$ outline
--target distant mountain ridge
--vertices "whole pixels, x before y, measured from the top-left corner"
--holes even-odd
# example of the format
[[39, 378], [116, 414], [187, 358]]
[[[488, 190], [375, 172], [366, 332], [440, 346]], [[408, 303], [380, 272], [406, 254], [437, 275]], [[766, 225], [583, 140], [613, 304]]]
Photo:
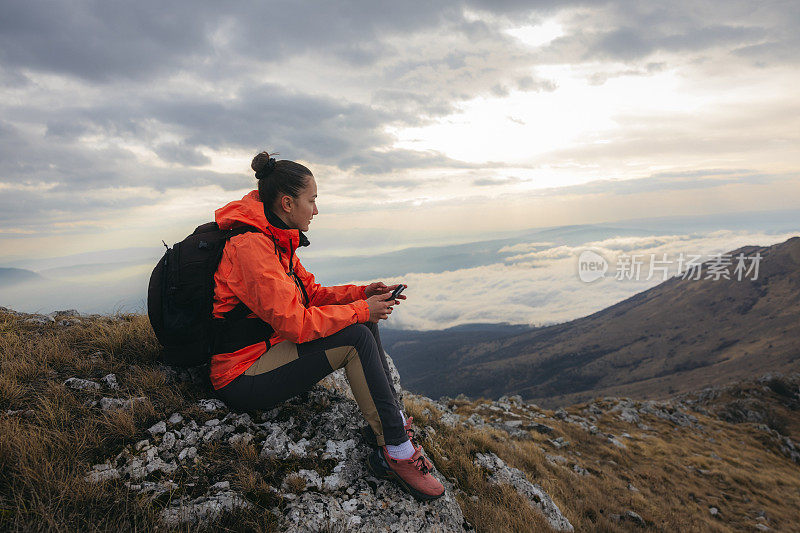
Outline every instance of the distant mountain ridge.
[[[761, 231], [791, 233], [798, 230], [797, 220], [800, 215], [800, 209], [755, 211], [706, 215], [641, 218], [602, 223], [565, 225], [518, 230], [501, 237], [489, 238], [474, 242], [441, 246], [411, 246], [392, 252], [342, 257], [323, 257], [301, 255], [302, 263], [317, 276], [317, 281], [324, 284], [339, 284], [358, 279], [373, 279], [377, 273], [384, 277], [399, 276], [412, 272], [424, 272], [428, 273], [493, 264], [503, 260], [503, 253], [499, 252], [503, 247], [516, 244], [549, 241], [559, 245], [578, 246], [591, 242], [620, 237], [637, 237], [702, 231], [731, 230], [750, 231], [757, 227]], [[308, 251], [300, 252], [307, 254], [316, 247], [313, 243]], [[316, 240], [311, 232], [312, 243]]]
[[748, 246], [729, 252], [734, 256], [742, 251], [747, 257], [759, 253], [762, 257], [758, 279], [725, 280], [673, 278], [587, 317], [519, 334], [432, 353], [428, 351], [399, 350], [387, 345], [409, 389], [433, 397], [463, 394], [495, 398], [505, 394], [517, 394], [548, 407], [589, 400], [599, 395], [627, 396], [646, 399], [659, 398], [712, 385], [722, 385], [734, 379], [743, 379], [768, 371], [789, 372], [800, 367], [800, 237], [795, 237], [770, 247]]
[[44, 278], [35, 272], [29, 270], [17, 268], [4, 268], [0, 267], [0, 287], [5, 286], [32, 281], [42, 280]]

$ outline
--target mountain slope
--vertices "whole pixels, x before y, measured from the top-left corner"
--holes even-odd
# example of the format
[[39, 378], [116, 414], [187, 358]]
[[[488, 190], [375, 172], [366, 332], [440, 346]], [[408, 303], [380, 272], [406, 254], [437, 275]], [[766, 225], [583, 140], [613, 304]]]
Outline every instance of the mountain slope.
[[408, 388], [433, 397], [463, 393], [473, 396], [497, 397], [503, 394], [517, 394], [548, 406], [587, 400], [600, 395], [620, 395], [641, 398], [658, 398], [715, 384], [719, 385], [765, 371], [789, 371], [800, 368], [800, 333], [798, 326], [800, 307], [800, 238], [795, 237], [783, 243], [767, 247], [748, 246], [729, 252], [735, 257], [740, 251], [749, 257], [758, 252], [762, 257], [758, 278], [753, 280], [751, 275], [742, 280], [682, 279], [674, 277], [652, 288], [587, 317], [499, 340], [467, 346], [437, 359], [436, 369], [428, 366], [426, 374], [416, 374], [407, 359], [395, 357]]
[[35, 272], [29, 270], [16, 268], [0, 268], [0, 287], [13, 285], [30, 281], [42, 280], [44, 278]]
[[390, 481], [371, 477], [363, 464], [370, 450], [358, 431], [364, 421], [341, 369], [307, 392], [266, 411], [234, 412], [214, 397], [204, 369], [175, 370], [157, 363], [159, 349], [145, 315], [69, 316], [53, 321], [0, 308], [3, 345], [0, 377], [0, 531], [314, 531], [450, 531], [454, 532], [631, 531], [795, 531], [800, 518], [800, 444], [800, 375], [772, 376], [659, 402], [609, 397], [552, 411], [510, 396], [489, 402], [459, 398], [436, 401], [401, 390], [405, 412], [413, 418], [415, 436], [434, 465], [434, 473], [448, 488], [444, 498], [419, 504]]

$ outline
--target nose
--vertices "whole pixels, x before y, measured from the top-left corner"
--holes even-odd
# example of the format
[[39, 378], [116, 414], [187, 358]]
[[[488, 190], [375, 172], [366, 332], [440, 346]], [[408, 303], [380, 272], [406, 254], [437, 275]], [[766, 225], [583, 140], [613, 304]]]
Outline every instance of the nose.
[[318, 210], [316, 205], [315, 204], [312, 215], [317, 215], [319, 211]]

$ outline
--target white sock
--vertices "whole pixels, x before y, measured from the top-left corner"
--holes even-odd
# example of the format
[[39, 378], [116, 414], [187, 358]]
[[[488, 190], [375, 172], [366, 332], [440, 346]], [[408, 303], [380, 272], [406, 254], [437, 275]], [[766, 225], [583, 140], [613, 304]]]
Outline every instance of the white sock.
[[387, 451], [391, 457], [402, 460], [411, 458], [415, 451], [414, 447], [410, 440], [406, 440], [405, 442], [399, 445], [386, 445]]

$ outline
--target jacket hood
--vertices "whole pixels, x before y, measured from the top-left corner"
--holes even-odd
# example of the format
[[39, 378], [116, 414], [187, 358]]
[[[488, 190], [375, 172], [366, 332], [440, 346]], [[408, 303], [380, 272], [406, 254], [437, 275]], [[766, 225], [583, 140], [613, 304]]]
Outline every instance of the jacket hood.
[[215, 211], [215, 220], [221, 229], [231, 229], [244, 225], [252, 226], [269, 236], [274, 236], [277, 245], [287, 249], [295, 249], [299, 246], [307, 246], [309, 242], [305, 235], [297, 229], [290, 229], [275, 215], [271, 213], [270, 220], [266, 217], [264, 204], [260, 200], [258, 190], [252, 190], [240, 200], [233, 201]]

